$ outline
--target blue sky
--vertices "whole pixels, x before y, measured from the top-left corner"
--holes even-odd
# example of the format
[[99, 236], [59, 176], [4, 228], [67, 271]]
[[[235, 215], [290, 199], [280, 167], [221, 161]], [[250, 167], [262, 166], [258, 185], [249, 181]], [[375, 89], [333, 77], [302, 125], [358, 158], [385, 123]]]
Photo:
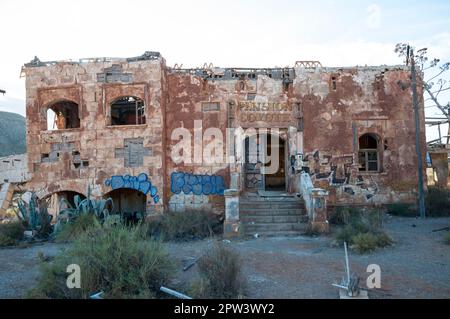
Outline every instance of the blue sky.
[[[42, 60], [73, 59], [101, 56], [122, 57], [141, 55], [146, 50], [160, 51], [170, 66], [180, 62], [186, 67], [200, 66], [207, 62], [219, 66], [265, 67], [293, 65], [296, 60], [318, 60], [327, 66], [374, 65], [403, 63], [393, 52], [396, 42], [410, 42], [419, 48], [427, 46], [431, 56], [450, 62], [450, 1], [358, 1], [354, 0], [340, 1], [329, 0], [301, 1], [284, 0], [170, 1], [111, 0], [107, 1], [58, 1], [42, 0], [38, 1], [0, 0], [0, 87], [8, 92], [0, 98], [0, 110], [25, 114], [25, 98], [24, 79], [19, 79], [20, 67], [36, 55]], [[428, 108], [426, 112], [431, 115], [436, 111]]]

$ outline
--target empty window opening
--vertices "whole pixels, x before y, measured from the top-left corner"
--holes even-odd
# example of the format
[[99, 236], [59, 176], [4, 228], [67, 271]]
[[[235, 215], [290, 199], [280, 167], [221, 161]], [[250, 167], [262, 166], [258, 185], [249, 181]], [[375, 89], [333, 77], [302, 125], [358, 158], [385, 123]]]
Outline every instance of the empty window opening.
[[47, 109], [47, 130], [59, 130], [76, 128], [80, 128], [80, 120], [79, 115], [78, 104], [70, 101], [64, 100], [65, 101], [60, 101], [50, 105]]
[[336, 91], [337, 87], [336, 77], [332, 77], [331, 79], [333, 92], [334, 91]]
[[144, 101], [136, 97], [128, 96], [126, 97], [122, 97], [114, 101], [111, 105], [111, 125], [115, 126], [118, 125], [135, 125], [146, 124], [145, 111], [145, 106]]
[[377, 137], [371, 134], [365, 134], [359, 138], [359, 171], [372, 172], [379, 172], [379, 159], [378, 142]]

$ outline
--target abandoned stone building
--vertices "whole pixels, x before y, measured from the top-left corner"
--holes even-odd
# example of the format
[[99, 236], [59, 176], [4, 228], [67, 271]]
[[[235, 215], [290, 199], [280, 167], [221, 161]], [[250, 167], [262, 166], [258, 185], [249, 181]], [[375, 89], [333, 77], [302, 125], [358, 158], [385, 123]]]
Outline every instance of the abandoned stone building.
[[[42, 62], [36, 58], [22, 68], [26, 79], [27, 155], [29, 175], [25, 188], [36, 192], [40, 199], [55, 197], [54, 204], [62, 197], [72, 200], [75, 194], [86, 195], [89, 186], [93, 197], [113, 197], [115, 212], [131, 211], [155, 214], [170, 210], [181, 212], [190, 209], [206, 209], [225, 214], [230, 227], [235, 230], [240, 219], [251, 216], [251, 210], [271, 210], [271, 221], [275, 222], [278, 211], [282, 222], [274, 230], [295, 231], [293, 224], [299, 221], [298, 215], [287, 218], [292, 210], [308, 212], [308, 199], [315, 203], [313, 209], [341, 205], [379, 205], [398, 201], [415, 202], [417, 187], [417, 159], [414, 136], [415, 128], [409, 70], [404, 66], [393, 66], [328, 68], [315, 61], [298, 61], [293, 68], [220, 68], [206, 65], [202, 68], [186, 69], [166, 66], [164, 58], [157, 52], [147, 52], [142, 56], [120, 59], [97, 58], [77, 61]], [[203, 156], [206, 141], [215, 141], [215, 152], [223, 152], [222, 160], [208, 161]], [[423, 101], [421, 97], [420, 106], [421, 120], [420, 133], [425, 156], [425, 131]], [[263, 170], [271, 163], [263, 160], [266, 155], [279, 163], [278, 168], [268, 173]], [[180, 143], [187, 147], [180, 152], [185, 161], [178, 161], [173, 155]], [[315, 217], [309, 212], [311, 217], [326, 223], [326, 217]], [[252, 155], [261, 160], [250, 162]], [[256, 148], [249, 147], [252, 141], [257, 144]], [[200, 151], [193, 149], [200, 143]]]

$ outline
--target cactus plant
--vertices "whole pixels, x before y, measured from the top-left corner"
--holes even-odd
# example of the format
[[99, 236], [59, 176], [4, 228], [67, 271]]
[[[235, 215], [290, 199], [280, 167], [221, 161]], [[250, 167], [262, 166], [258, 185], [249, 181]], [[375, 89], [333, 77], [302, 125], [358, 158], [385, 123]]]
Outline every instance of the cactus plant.
[[69, 222], [73, 221], [79, 216], [83, 214], [94, 214], [102, 223], [109, 216], [108, 203], [113, 207], [113, 202], [112, 198], [104, 199], [90, 199], [90, 188], [88, 188], [87, 197], [83, 201], [79, 195], [74, 196], [74, 206], [71, 205], [66, 199], [62, 198], [60, 208], [64, 205], [68, 208], [60, 210], [60, 215], [67, 216]]
[[28, 204], [20, 198], [18, 204], [18, 211], [15, 212], [17, 216], [27, 230], [36, 233], [37, 237], [45, 238], [50, 234], [52, 230], [51, 223], [53, 216], [48, 213], [47, 207], [43, 204], [40, 205], [38, 199], [37, 195], [33, 192], [31, 196], [30, 200]]

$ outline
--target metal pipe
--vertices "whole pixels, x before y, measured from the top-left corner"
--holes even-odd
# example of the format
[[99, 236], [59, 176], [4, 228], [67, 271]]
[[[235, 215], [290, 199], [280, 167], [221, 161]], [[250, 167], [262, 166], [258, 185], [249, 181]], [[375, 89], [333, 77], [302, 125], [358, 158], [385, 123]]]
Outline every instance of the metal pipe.
[[347, 285], [351, 284], [350, 283], [350, 273], [349, 264], [347, 248], [347, 243], [345, 242], [344, 241], [345, 258], [346, 265], [347, 277]]
[[[418, 159], [418, 196], [418, 205], [420, 216], [421, 218], [425, 218], [426, 214], [425, 209], [424, 180], [423, 173], [423, 168], [422, 149], [420, 143], [420, 126], [419, 107], [419, 103], [417, 89], [417, 84], [415, 64], [414, 54], [411, 48], [411, 76], [412, 80], [411, 85], [413, 96], [413, 105], [415, 120], [415, 140], [416, 152]], [[428, 90], [427, 86], [424, 87]]]
[[168, 288], [161, 286], [160, 289], [161, 291], [178, 298], [181, 299], [193, 299], [193, 298]]

